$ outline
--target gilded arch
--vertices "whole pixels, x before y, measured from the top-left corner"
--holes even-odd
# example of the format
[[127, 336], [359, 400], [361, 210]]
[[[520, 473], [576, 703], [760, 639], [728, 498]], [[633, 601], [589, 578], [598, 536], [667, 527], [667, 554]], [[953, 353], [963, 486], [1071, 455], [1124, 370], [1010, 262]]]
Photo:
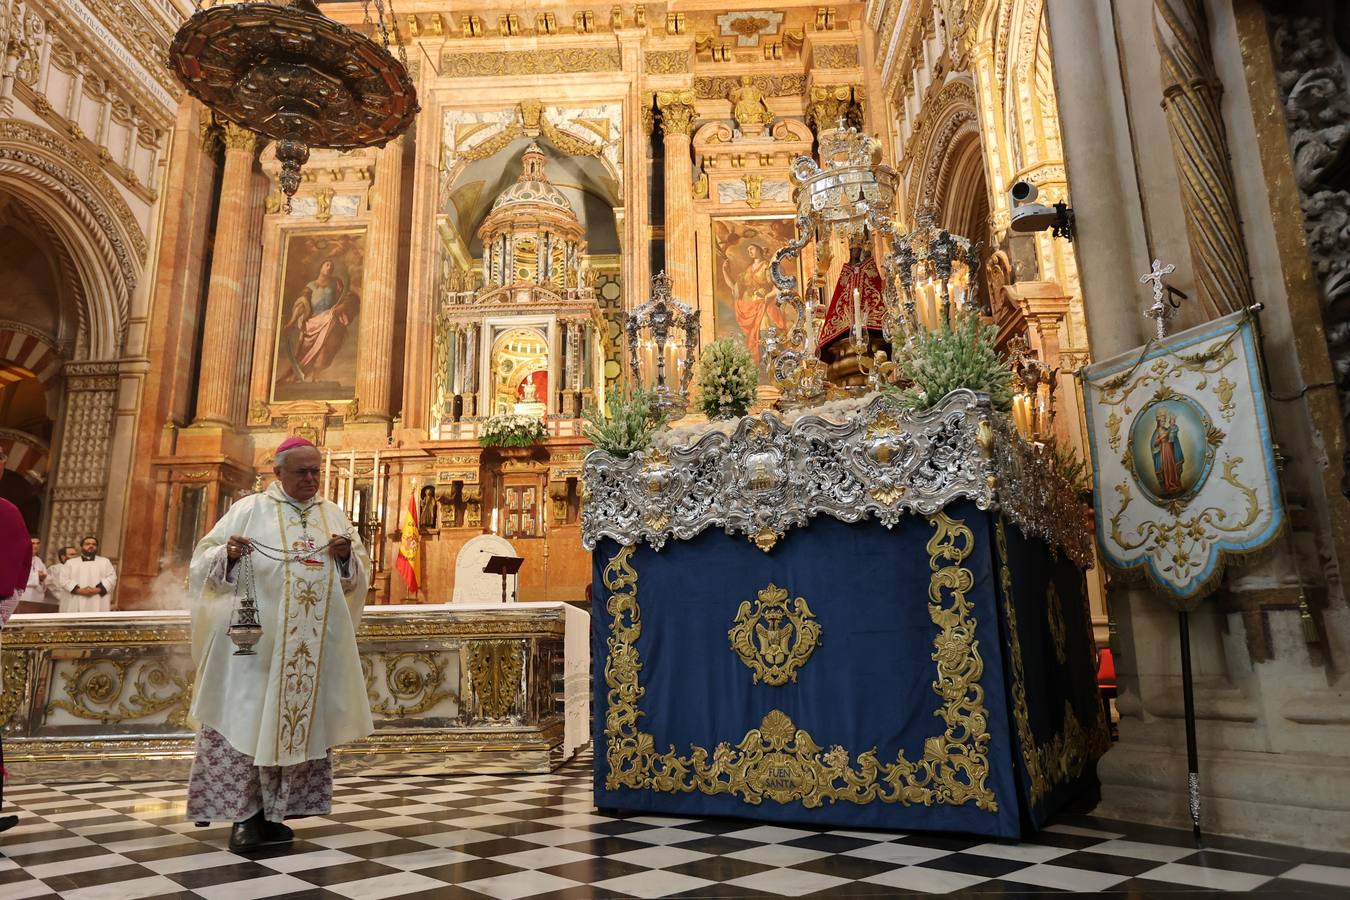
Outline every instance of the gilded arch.
[[[925, 110], [921, 130], [915, 143], [916, 153], [910, 161], [907, 189], [909, 209], [916, 212], [926, 207], [942, 210], [955, 199], [962, 204], [968, 205], [967, 191], [985, 191], [982, 162], [971, 171], [968, 160], [972, 145], [978, 162], [981, 157], [979, 124], [973, 83], [965, 79], [954, 79], [944, 86], [933, 101], [931, 111]], [[968, 177], [976, 172], [979, 176], [977, 182]], [[967, 235], [977, 239], [983, 237], [982, 233]]]
[[75, 147], [55, 133], [15, 119], [0, 120], [0, 186], [20, 199], [53, 235], [77, 273], [84, 302], [79, 305], [80, 334], [75, 353], [84, 359], [114, 359], [121, 354], [126, 335], [131, 295], [143, 268], [147, 246], [129, 206], [121, 199], [111, 181]]

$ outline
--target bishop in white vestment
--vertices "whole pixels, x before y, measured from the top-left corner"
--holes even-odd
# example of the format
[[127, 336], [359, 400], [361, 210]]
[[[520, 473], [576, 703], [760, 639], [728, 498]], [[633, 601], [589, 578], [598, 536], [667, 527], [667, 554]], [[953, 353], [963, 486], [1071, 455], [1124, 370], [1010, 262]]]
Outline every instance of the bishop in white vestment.
[[[332, 788], [331, 748], [369, 735], [373, 727], [355, 636], [369, 584], [370, 561], [356, 531], [338, 505], [317, 496], [321, 456], [311, 442], [293, 436], [279, 446], [273, 469], [279, 479], [264, 492], [240, 499], [196, 547], [190, 567], [189, 600], [193, 626], [193, 655], [197, 670], [191, 718], [201, 724], [188, 794], [188, 818], [195, 821], [235, 821], [230, 848], [245, 849], [289, 841], [292, 836], [282, 819], [329, 812]], [[262, 632], [251, 655], [238, 655], [227, 629], [251, 578]]]

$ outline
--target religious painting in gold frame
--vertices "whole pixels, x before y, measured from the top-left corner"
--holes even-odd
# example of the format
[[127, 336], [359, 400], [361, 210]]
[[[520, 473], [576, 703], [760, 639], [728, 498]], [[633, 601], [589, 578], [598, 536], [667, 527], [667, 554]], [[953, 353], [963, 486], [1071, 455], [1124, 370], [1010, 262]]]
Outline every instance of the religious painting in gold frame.
[[337, 230], [295, 230], [284, 232], [275, 333], [271, 396], [273, 402], [304, 401], [350, 401], [355, 398], [360, 312], [366, 245], [366, 228]]
[[[715, 218], [711, 220], [714, 317], [714, 338], [737, 338], [745, 343], [760, 370], [762, 383], [771, 383], [765, 365], [765, 330], [774, 325], [783, 337], [793, 322], [794, 313], [781, 309], [776, 302], [777, 291], [770, 277], [770, 267], [774, 253], [794, 238], [794, 220], [788, 216]], [[791, 274], [802, 275], [800, 268]]]

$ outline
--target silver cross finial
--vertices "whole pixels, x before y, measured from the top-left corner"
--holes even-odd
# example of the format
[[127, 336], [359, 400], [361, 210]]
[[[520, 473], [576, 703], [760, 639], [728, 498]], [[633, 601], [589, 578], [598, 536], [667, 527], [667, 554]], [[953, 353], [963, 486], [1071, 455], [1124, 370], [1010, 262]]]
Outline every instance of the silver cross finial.
[[1168, 301], [1166, 297], [1167, 288], [1163, 285], [1163, 277], [1175, 271], [1175, 265], [1169, 264], [1163, 267], [1159, 259], [1153, 259], [1150, 271], [1139, 278], [1140, 283], [1151, 284], [1154, 303], [1144, 312], [1145, 317], [1156, 319], [1157, 340], [1163, 340], [1167, 335], [1167, 323], [1176, 312], [1176, 306]]

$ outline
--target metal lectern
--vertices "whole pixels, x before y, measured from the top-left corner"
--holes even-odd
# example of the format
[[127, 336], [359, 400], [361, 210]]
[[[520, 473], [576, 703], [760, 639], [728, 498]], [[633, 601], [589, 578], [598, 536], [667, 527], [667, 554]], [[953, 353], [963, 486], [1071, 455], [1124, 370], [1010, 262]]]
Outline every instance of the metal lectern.
[[[489, 574], [499, 574], [502, 579], [502, 603], [507, 602], [507, 577], [516, 574], [523, 563], [523, 558], [515, 556], [493, 556], [489, 559], [482, 572]], [[512, 602], [518, 602], [518, 588], [512, 594]]]

